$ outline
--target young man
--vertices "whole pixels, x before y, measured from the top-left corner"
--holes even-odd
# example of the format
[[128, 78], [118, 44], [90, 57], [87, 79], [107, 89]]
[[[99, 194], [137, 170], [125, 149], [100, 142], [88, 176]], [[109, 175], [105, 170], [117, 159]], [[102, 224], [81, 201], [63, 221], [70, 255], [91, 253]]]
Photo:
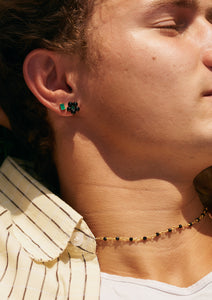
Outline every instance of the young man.
[[[23, 71], [25, 82], [38, 101], [39, 116], [29, 129], [33, 142], [41, 135], [42, 127], [38, 125], [40, 121], [45, 123], [40, 104], [47, 109], [46, 119], [54, 135], [43, 135], [54, 148], [48, 147], [47, 154], [51, 153], [58, 173], [61, 195], [66, 204], [51, 194], [26, 174], [11, 159], [2, 166], [2, 206], [12, 213], [12, 222], [6, 226], [2, 246], [6, 250], [2, 267], [2, 290], [5, 296], [14, 299], [98, 299], [100, 277], [97, 257], [99, 262], [101, 274], [100, 299], [175, 299], [186, 296], [190, 299], [212, 297], [211, 251], [212, 224], [192, 185], [194, 177], [211, 164], [212, 118], [211, 102], [212, 98], [212, 30], [211, 19], [212, 1], [107, 0], [94, 3], [84, 3], [68, 1], [63, 5], [58, 3], [48, 4], [25, 2], [16, 9], [6, 8], [11, 20], [17, 14], [18, 41], [13, 42], [24, 58]], [[28, 109], [35, 101], [29, 93], [26, 110], [18, 95], [19, 110], [35, 118], [36, 109]], [[22, 65], [17, 55], [9, 61], [10, 54], [4, 53], [10, 68], [5, 79], [7, 83], [18, 62]], [[13, 131], [17, 121], [2, 98], [2, 107], [9, 117]], [[27, 271], [21, 288], [18, 283], [24, 267]], [[94, 235], [90, 231], [79, 215], [68, 206], [72, 206], [84, 218]], [[30, 45], [20, 51], [24, 37]], [[4, 35], [11, 47], [8, 30]], [[15, 244], [14, 237], [18, 238], [15, 251], [10, 247]], [[38, 16], [41, 20], [39, 25], [35, 26]], [[20, 196], [14, 200], [17, 190]], [[97, 255], [94, 247], [97, 240]], [[13, 189], [9, 198], [7, 192]], [[3, 22], [8, 25], [6, 16]]]

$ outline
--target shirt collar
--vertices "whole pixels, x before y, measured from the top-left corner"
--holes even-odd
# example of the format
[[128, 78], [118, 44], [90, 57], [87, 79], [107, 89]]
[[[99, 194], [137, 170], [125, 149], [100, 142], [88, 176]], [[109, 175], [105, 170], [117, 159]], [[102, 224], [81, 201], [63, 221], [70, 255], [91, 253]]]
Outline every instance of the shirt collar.
[[0, 169], [0, 191], [2, 195], [0, 203], [4, 208], [10, 211], [13, 227], [12, 225], [11, 231], [21, 244], [22, 246], [34, 260], [43, 262], [55, 260], [69, 245], [76, 253], [95, 254], [96, 250], [96, 243], [93, 235], [81, 216], [67, 204], [32, 177], [11, 158], [9, 156], [4, 162]]

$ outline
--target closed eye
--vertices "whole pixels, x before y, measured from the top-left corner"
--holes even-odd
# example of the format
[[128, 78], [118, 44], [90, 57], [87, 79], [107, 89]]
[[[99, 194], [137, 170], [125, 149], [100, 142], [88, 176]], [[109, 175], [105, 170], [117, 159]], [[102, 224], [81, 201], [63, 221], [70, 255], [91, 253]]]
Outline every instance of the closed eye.
[[154, 28], [159, 29], [161, 33], [170, 33], [174, 34], [181, 33], [186, 29], [187, 26], [188, 25], [182, 22], [177, 22], [174, 20], [170, 20], [172, 21], [163, 21], [156, 24], [154, 24]]

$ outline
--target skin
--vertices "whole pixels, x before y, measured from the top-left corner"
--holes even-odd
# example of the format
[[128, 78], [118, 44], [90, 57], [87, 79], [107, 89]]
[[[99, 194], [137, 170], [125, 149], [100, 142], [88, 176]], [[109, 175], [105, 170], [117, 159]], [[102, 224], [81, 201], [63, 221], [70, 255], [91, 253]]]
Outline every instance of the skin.
[[[157, 6], [154, 0], [109, 0], [104, 3], [97, 5], [88, 29], [89, 65], [72, 55], [62, 55], [38, 49], [28, 55], [24, 65], [24, 76], [29, 87], [36, 96], [49, 110], [49, 118], [55, 132], [56, 147], [54, 155], [58, 171], [63, 199], [82, 214], [96, 236], [141, 236], [151, 234], [171, 226], [190, 222], [201, 213], [202, 206], [192, 184], [193, 179], [198, 173], [211, 164], [212, 134], [212, 91], [212, 52], [212, 4], [210, 0], [200, 0], [198, 5], [191, 1], [179, 1], [185, 5], [169, 4]], [[147, 243], [136, 244], [106, 245], [98, 244], [97, 251], [102, 271], [119, 275], [152, 279], [183, 287], [191, 285], [210, 272], [212, 268], [211, 220], [207, 217], [193, 228]], [[67, 103], [74, 100], [78, 101], [81, 110], [75, 117], [59, 110], [59, 103]]]

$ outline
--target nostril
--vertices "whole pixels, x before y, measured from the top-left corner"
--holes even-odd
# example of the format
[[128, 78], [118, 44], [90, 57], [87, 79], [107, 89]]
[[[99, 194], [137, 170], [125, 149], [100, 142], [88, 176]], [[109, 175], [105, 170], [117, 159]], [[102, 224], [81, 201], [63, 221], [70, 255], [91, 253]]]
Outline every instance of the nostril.
[[211, 97], [212, 95], [212, 89], [211, 91], [207, 91], [203, 93], [203, 96], [206, 97]]

